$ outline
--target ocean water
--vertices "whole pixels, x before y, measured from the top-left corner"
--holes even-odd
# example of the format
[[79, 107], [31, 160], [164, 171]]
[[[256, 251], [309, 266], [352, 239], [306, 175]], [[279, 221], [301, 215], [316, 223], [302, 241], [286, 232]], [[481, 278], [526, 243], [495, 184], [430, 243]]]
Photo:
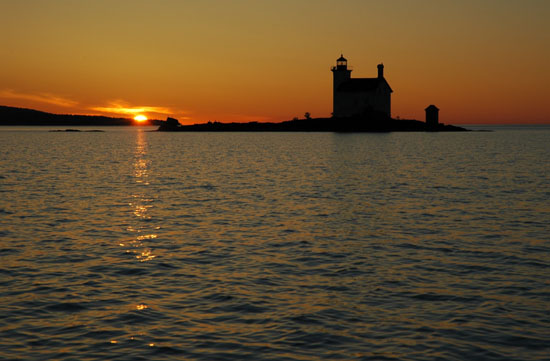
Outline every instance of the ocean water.
[[351, 134], [315, 133], [157, 133], [138, 128], [105, 128], [103, 133], [51, 133], [45, 128], [0, 128], [0, 360], [513, 360], [550, 360], [550, 127], [493, 127], [494, 132]]

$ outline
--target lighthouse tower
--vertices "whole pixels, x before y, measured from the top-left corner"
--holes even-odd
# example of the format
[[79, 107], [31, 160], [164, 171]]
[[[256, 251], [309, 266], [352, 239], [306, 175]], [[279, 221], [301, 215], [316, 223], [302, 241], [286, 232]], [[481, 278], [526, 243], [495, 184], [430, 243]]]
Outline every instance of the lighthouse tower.
[[340, 58], [337, 59], [337, 65], [332, 67], [331, 70], [333, 73], [333, 116], [337, 117], [344, 115], [344, 109], [345, 107], [344, 100], [341, 93], [338, 90], [341, 84], [345, 83], [351, 79], [351, 69], [348, 69], [347, 64], [347, 59], [343, 57], [343, 54], [341, 54]]
[[352, 70], [347, 68], [347, 59], [342, 56], [337, 59], [337, 65], [332, 67], [331, 69], [333, 73], [333, 79], [334, 93], [336, 93], [336, 89], [344, 82], [350, 79]]

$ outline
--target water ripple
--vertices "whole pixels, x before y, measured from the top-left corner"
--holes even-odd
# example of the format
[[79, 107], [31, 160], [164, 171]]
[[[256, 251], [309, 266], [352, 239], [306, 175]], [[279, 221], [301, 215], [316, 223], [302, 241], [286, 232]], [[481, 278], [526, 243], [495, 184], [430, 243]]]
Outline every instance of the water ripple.
[[550, 285], [546, 278], [550, 265], [548, 237], [550, 233], [548, 131], [537, 131], [454, 134], [236, 134], [164, 134], [140, 132], [133, 128], [72, 136], [36, 130], [23, 133], [0, 131], [4, 154], [0, 164], [0, 353], [0, 359], [235, 360], [249, 359], [260, 360], [548, 360], [550, 340]]

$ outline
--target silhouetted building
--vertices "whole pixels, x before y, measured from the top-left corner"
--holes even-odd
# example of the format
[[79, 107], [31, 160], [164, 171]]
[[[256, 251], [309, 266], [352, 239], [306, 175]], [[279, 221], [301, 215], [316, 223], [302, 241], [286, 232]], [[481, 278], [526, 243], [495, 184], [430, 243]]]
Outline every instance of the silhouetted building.
[[438, 121], [438, 115], [439, 109], [434, 105], [429, 105], [425, 110], [426, 124], [429, 126], [437, 126], [439, 122]]
[[332, 67], [333, 77], [333, 116], [338, 117], [345, 117], [361, 115], [376, 112], [391, 116], [391, 94], [393, 91], [385, 79], [383, 73], [384, 67], [383, 63], [378, 65], [378, 77], [374, 78], [351, 78], [351, 69], [348, 69], [347, 63], [347, 59], [342, 56], [337, 60], [337, 65]]

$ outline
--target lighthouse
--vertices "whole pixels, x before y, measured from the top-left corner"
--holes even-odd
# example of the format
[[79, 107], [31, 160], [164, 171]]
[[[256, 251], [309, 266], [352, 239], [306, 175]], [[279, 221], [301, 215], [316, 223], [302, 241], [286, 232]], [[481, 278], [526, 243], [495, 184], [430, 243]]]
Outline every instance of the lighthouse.
[[331, 69], [333, 73], [333, 117], [354, 117], [358, 116], [367, 119], [370, 117], [383, 115], [389, 118], [391, 115], [391, 94], [393, 91], [384, 77], [384, 65], [380, 63], [377, 67], [378, 73], [376, 78], [351, 78], [351, 69], [348, 68], [347, 59], [341, 54], [336, 63]]

